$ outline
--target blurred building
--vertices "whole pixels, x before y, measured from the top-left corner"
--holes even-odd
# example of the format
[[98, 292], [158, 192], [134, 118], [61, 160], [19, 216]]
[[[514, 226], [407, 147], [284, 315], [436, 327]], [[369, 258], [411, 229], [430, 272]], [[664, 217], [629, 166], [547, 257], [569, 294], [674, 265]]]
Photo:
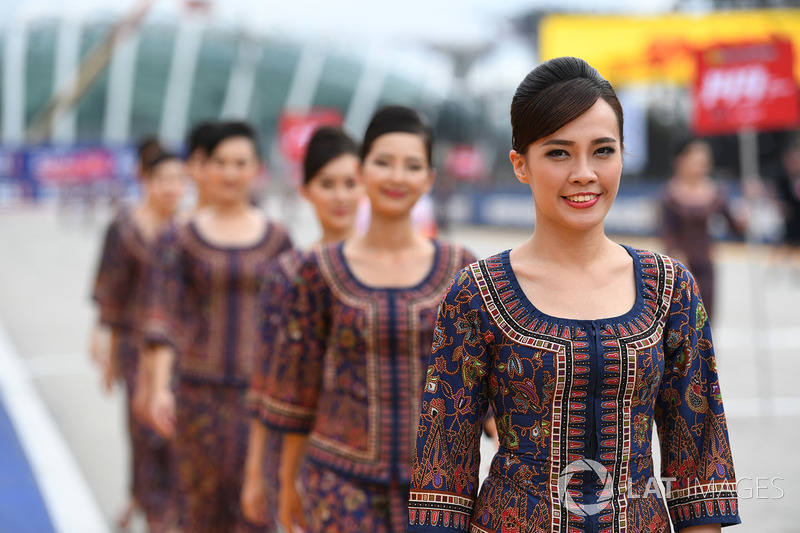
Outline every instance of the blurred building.
[[[178, 20], [146, 22], [133, 36], [116, 48], [110, 63], [81, 98], [73, 113], [64, 114], [56, 123], [50, 140], [57, 144], [126, 144], [145, 134], [159, 133], [166, 142], [179, 146], [187, 129], [198, 121], [222, 118], [240, 118], [252, 121], [262, 134], [265, 147], [273, 146], [282, 109], [336, 108], [342, 115], [346, 125], [357, 131], [376, 107], [390, 102], [425, 108], [438, 105], [442, 97], [425, 93], [425, 80], [371, 64], [362, 57], [328, 48], [324, 43], [300, 42], [285, 38], [247, 35], [231, 28]], [[9, 145], [24, 143], [29, 128], [48, 101], [76, 69], [81, 61], [113, 28], [111, 20], [78, 21], [47, 17], [25, 21], [0, 33], [0, 118], [2, 143]], [[366, 105], [356, 105], [354, 97]]]

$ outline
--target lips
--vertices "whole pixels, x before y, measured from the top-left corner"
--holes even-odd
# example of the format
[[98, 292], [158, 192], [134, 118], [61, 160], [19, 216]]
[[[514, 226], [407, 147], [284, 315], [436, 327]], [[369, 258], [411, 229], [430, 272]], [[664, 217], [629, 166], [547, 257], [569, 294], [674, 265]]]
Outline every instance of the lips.
[[572, 202], [579, 203], [584, 203], [593, 200], [599, 196], [599, 194], [581, 194], [569, 196], [565, 196], [564, 198]]
[[391, 190], [383, 189], [382, 192], [385, 195], [392, 198], [402, 198], [405, 196], [405, 192], [400, 190]]
[[568, 206], [580, 209], [585, 209], [591, 207], [597, 203], [600, 196], [600, 194], [594, 193], [582, 193], [569, 196], [565, 196], [563, 197]]

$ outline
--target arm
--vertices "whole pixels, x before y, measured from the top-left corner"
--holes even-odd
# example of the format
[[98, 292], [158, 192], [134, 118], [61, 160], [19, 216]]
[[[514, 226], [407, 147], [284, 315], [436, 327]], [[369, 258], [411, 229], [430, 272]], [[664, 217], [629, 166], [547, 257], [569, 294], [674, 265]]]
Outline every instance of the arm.
[[244, 516], [252, 522], [261, 525], [265, 524], [266, 518], [266, 505], [265, 482], [263, 474], [264, 460], [264, 451], [266, 444], [268, 428], [257, 418], [251, 418], [250, 429], [244, 473], [244, 479], [241, 493], [240, 502]]
[[184, 264], [177, 243], [177, 237], [174, 230], [168, 230], [159, 241], [154, 254], [155, 259], [148, 272], [148, 298], [146, 316], [144, 327], [144, 340], [147, 347], [144, 358], [143, 375], [146, 384], [143, 393], [147, 395], [147, 415], [154, 429], [165, 438], [172, 438], [175, 430], [175, 399], [171, 388], [172, 374], [178, 355], [176, 334], [181, 327], [180, 316], [185, 293], [184, 282]]
[[119, 331], [115, 328], [111, 328], [108, 343], [109, 347], [107, 356], [103, 363], [103, 376], [102, 383], [104, 391], [108, 394], [112, 391], [115, 382], [121, 377], [120, 372], [118, 356], [119, 338]]
[[299, 469], [303, 459], [308, 438], [307, 434], [295, 433], [287, 433], [284, 437], [281, 453], [281, 462], [279, 474], [280, 485], [278, 519], [281, 526], [287, 531], [294, 531], [294, 524], [304, 529], [306, 525], [302, 505], [302, 499], [297, 488], [297, 480]]
[[284, 313], [271, 315], [272, 320], [262, 326], [274, 333], [270, 338], [270, 356], [263, 359], [264, 369], [263, 395], [259, 415], [263, 422], [271, 428], [285, 433], [281, 453], [279, 505], [278, 512], [279, 522], [289, 531], [293, 531], [292, 524], [303, 526], [305, 522], [300, 499], [296, 486], [297, 473], [303, 457], [309, 433], [313, 427], [322, 386], [324, 358], [330, 333], [330, 311], [332, 303], [329, 291], [319, 272], [313, 255], [300, 266], [283, 304]]
[[658, 230], [663, 242], [665, 251], [668, 255], [681, 259], [685, 259], [685, 254], [679, 241], [678, 235], [681, 224], [681, 217], [670, 197], [669, 187], [665, 187], [661, 192], [662, 197], [659, 206], [659, 222], [660, 226]]
[[696, 283], [690, 273], [681, 264], [673, 263], [675, 270], [674, 290], [664, 333], [664, 369], [654, 413], [661, 449], [662, 460], [661, 471], [662, 478], [668, 478], [666, 501], [674, 527], [678, 532], [693, 526], [731, 525], [740, 523], [736, 493], [736, 481], [710, 329]]
[[98, 320], [92, 330], [90, 344], [91, 359], [103, 370], [103, 383], [105, 391], [109, 391], [116, 375], [116, 364], [109, 359], [116, 356], [116, 341], [113, 337], [115, 329], [125, 326], [125, 310], [131, 298], [131, 283], [133, 260], [124, 243], [119, 227], [121, 222], [117, 219], [110, 224], [105, 235], [101, 255], [96, 274], [92, 294], [92, 298], [98, 307], [99, 313]]
[[174, 351], [167, 345], [158, 345], [148, 350], [146, 357], [151, 358], [147, 365], [151, 365], [152, 371], [151, 395], [149, 409], [149, 416], [155, 430], [165, 438], [173, 438], [175, 430], [175, 399], [170, 385], [172, 377], [172, 370], [175, 359]]
[[287, 297], [291, 292], [291, 284], [282, 268], [279, 260], [275, 260], [265, 270], [261, 276], [263, 280], [259, 289], [259, 319], [260, 341], [256, 358], [255, 370], [250, 380], [246, 402], [251, 415], [250, 434], [246, 459], [244, 481], [241, 494], [241, 507], [246, 518], [255, 523], [264, 524], [266, 517], [266, 489], [277, 490], [277, 487], [266, 487], [267, 481], [273, 484], [276, 480], [266, 480], [264, 476], [265, 452], [269, 430], [263, 421], [267, 395], [266, 383], [271, 361], [272, 350], [275, 346], [275, 335], [281, 328], [281, 318], [286, 310], [285, 305]]
[[[416, 454], [412, 469], [412, 484], [409, 506], [410, 532], [467, 531], [477, 493], [480, 462], [480, 441], [482, 425], [488, 405], [486, 376], [489, 370], [489, 356], [484, 334], [490, 328], [482, 307], [482, 300], [469, 270], [464, 268], [455, 279], [441, 305], [434, 333], [433, 349], [427, 374], [418, 433]], [[447, 513], [442, 513], [436, 501], [452, 501]]]

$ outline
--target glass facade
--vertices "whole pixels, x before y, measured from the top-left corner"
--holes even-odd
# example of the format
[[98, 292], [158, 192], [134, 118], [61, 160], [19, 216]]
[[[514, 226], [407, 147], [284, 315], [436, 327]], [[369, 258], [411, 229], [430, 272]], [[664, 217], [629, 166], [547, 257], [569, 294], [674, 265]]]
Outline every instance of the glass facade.
[[[260, 48], [252, 75], [254, 85], [250, 101], [239, 105], [246, 110], [246, 118], [259, 129], [265, 150], [274, 144], [279, 116], [286, 103], [294, 76], [303, 51], [303, 44], [271, 36], [244, 35], [234, 30], [208, 26], [202, 30], [201, 42], [197, 52], [197, 61], [189, 91], [183, 97], [188, 99], [185, 121], [187, 129], [197, 122], [220, 118], [230, 85], [230, 79], [239, 59], [243, 39], [249, 39], [248, 44]], [[144, 135], [160, 133], [166, 112], [165, 105], [173, 59], [181, 34], [178, 23], [148, 22], [139, 28], [134, 59], [131, 109], [114, 109], [110, 112], [129, 113], [127, 139], [129, 143]], [[24, 95], [24, 127], [26, 131], [53, 95], [58, 60], [59, 32], [64, 21], [51, 17], [30, 20], [26, 26], [24, 53], [24, 79], [10, 82], [23, 84], [18, 87]], [[365, 67], [363, 57], [351, 57], [340, 51], [324, 49], [325, 57], [310, 104], [315, 107], [335, 108], [345, 115], [350, 107], [355, 90]], [[110, 89], [109, 69], [105, 68], [77, 103], [74, 139], [77, 144], [104, 144], [104, 128]], [[396, 103], [417, 106], [426, 105], [422, 91], [425, 80], [409, 79], [388, 69], [375, 104]], [[79, 28], [79, 54], [81, 61], [113, 28], [112, 21], [83, 21]], [[0, 32], [0, 68], [5, 60], [6, 34]], [[7, 80], [0, 79], [0, 91]], [[5, 111], [0, 103], [0, 118]], [[6, 132], [0, 132], [0, 138], [5, 138]], [[67, 70], [73, 71], [77, 64]]]

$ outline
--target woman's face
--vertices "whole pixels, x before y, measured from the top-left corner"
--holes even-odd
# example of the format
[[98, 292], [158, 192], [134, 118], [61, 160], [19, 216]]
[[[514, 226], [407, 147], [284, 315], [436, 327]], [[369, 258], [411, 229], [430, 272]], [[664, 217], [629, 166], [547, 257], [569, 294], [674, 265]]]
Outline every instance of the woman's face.
[[343, 154], [325, 164], [301, 190], [303, 195], [313, 206], [323, 230], [337, 233], [351, 231], [354, 226], [359, 203], [364, 193], [363, 184], [357, 175], [358, 159], [354, 154]]
[[620, 135], [617, 118], [612, 108], [603, 99], [599, 99], [590, 109], [552, 134], [529, 145], [524, 156], [512, 150], [510, 156], [518, 180], [531, 186], [536, 210], [536, 224], [573, 231], [585, 231], [601, 226], [618, 192], [622, 167], [622, 147], [619, 141]]
[[261, 165], [252, 141], [245, 137], [232, 137], [221, 141], [207, 159], [205, 173], [209, 191], [212, 195], [215, 202], [226, 204], [242, 202], [247, 202], [252, 184], [261, 171]]
[[697, 141], [689, 144], [682, 153], [677, 156], [675, 162], [675, 171], [676, 175], [686, 178], [692, 179], [700, 179], [705, 178], [710, 174], [713, 164], [712, 152], [708, 144], [701, 141]]
[[436, 173], [430, 168], [425, 142], [419, 134], [400, 132], [383, 134], [375, 139], [361, 166], [361, 173], [373, 214], [391, 217], [408, 216], [418, 199], [432, 188]]
[[185, 189], [185, 181], [186, 173], [185, 166], [179, 159], [168, 159], [158, 164], [151, 172], [145, 184], [149, 200], [158, 211], [171, 214], [177, 210]]

